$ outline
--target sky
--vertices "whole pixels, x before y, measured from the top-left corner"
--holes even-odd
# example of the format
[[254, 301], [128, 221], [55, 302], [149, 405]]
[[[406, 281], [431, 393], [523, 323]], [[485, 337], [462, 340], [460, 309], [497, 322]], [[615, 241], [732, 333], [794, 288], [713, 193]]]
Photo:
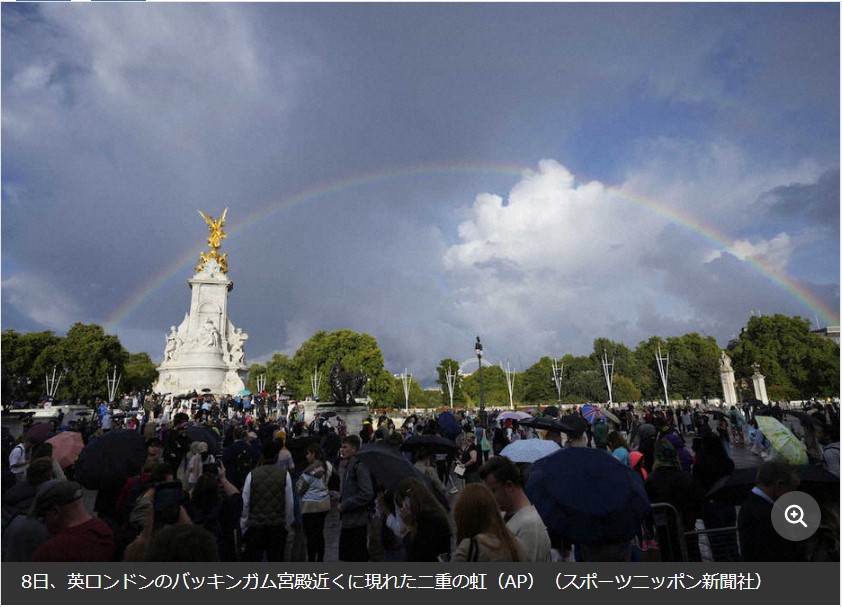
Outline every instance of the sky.
[[346, 328], [375, 336], [391, 373], [410, 372], [426, 386], [433, 384], [437, 362], [445, 357], [468, 362], [479, 334], [488, 360], [522, 371], [543, 356], [588, 355], [596, 337], [606, 337], [634, 348], [640, 340], [699, 332], [725, 346], [753, 314], [796, 314], [822, 326], [839, 324], [840, 17], [838, 4], [300, 4], [2, 3], [2, 258], [2, 330], [64, 332], [75, 322], [101, 324], [130, 350], [162, 360], [166, 334], [190, 309], [189, 279], [208, 234], [198, 208], [216, 218], [227, 208], [230, 319], [247, 332], [246, 363], [265, 362], [276, 352], [291, 354], [316, 331]]

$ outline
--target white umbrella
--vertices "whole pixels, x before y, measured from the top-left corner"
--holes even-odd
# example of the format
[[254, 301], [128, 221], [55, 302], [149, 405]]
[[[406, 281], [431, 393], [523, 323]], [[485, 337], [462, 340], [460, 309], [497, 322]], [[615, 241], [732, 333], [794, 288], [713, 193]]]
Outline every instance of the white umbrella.
[[509, 411], [501, 413], [497, 416], [497, 420], [501, 420], [510, 419], [517, 421], [524, 419], [531, 416], [527, 413], [518, 411]]
[[532, 463], [541, 458], [551, 454], [560, 449], [559, 445], [553, 441], [540, 439], [521, 439], [506, 446], [499, 454], [508, 458], [513, 462], [528, 463]]

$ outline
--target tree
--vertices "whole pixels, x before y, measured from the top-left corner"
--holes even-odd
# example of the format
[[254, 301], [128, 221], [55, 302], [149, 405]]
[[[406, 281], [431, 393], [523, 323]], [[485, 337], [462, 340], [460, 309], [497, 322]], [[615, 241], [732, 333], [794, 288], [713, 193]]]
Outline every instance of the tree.
[[[559, 399], [553, 378], [552, 361], [550, 357], [545, 356], [518, 375], [517, 381], [522, 388], [523, 399], [530, 403], [542, 403], [555, 402]], [[564, 368], [565, 377], [569, 376], [568, 369]], [[565, 378], [562, 378], [562, 390], [564, 386]]]
[[7, 330], [2, 333], [2, 389], [4, 400], [35, 402], [45, 391], [45, 368], [43, 364], [36, 367], [36, 361], [44, 350], [56, 346], [62, 340], [51, 331], [38, 332], [21, 334], [13, 330]]
[[115, 335], [107, 335], [102, 327], [96, 324], [86, 325], [76, 322], [68, 331], [66, 337], [55, 346], [49, 347], [43, 351], [36, 364], [37, 367], [40, 360], [54, 360], [60, 365], [67, 369], [66, 375], [59, 388], [58, 398], [79, 398], [84, 402], [90, 402], [94, 397], [107, 395], [107, 377], [116, 364], [119, 373], [123, 372], [129, 357], [128, 352], [124, 349]]
[[143, 391], [150, 390], [157, 379], [158, 373], [155, 365], [147, 353], [143, 352], [139, 353], [128, 354], [124, 372], [122, 376], [121, 387], [122, 391]]
[[776, 314], [771, 316], [758, 316], [750, 318], [731, 353], [736, 378], [750, 378], [753, 374], [752, 364], [758, 363], [761, 373], [766, 376], [767, 391], [770, 396], [776, 394], [793, 396], [798, 394], [801, 398], [834, 396], [839, 394], [840, 349], [838, 344], [811, 332], [809, 320]]

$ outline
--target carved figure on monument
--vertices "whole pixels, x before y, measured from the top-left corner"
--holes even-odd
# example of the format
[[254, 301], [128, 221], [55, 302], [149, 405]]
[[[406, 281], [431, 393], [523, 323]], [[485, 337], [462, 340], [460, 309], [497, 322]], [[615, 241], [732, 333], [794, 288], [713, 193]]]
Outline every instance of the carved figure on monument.
[[218, 349], [220, 345], [220, 335], [213, 322], [211, 319], [207, 319], [202, 329], [202, 345], [209, 348]]
[[243, 344], [248, 338], [248, 334], [244, 333], [240, 327], [234, 330], [231, 336], [230, 343], [230, 363], [236, 365], [243, 364], [244, 360], [244, 355]]
[[725, 351], [721, 351], [720, 362], [720, 371], [722, 372], [733, 371], [731, 364], [731, 359]]
[[166, 338], [166, 346], [164, 354], [164, 360], [165, 362], [173, 360], [177, 351], [181, 341], [177, 333], [175, 326], [171, 326], [171, 333]]
[[206, 263], [212, 259], [218, 263], [222, 272], [227, 274], [227, 252], [220, 255], [218, 251], [221, 246], [221, 240], [227, 237], [223, 229], [228, 208], [226, 208], [219, 219], [215, 220], [200, 210], [197, 210], [208, 226], [210, 233], [207, 241], [210, 251], [201, 253], [196, 271], [202, 271]]
[[337, 357], [336, 362], [331, 368], [329, 378], [332, 396], [335, 403], [347, 403], [347, 394], [345, 382], [345, 377], [347, 374], [344, 367], [341, 362], [341, 358]]
[[759, 363], [755, 361], [752, 365], [753, 375], [761, 375], [760, 370], [760, 365]]
[[330, 371], [330, 381], [331, 391], [335, 404], [340, 404], [355, 405], [355, 396], [359, 397], [363, 396], [364, 389], [368, 378], [362, 371], [348, 374], [341, 362], [341, 358], [337, 356], [337, 360]]

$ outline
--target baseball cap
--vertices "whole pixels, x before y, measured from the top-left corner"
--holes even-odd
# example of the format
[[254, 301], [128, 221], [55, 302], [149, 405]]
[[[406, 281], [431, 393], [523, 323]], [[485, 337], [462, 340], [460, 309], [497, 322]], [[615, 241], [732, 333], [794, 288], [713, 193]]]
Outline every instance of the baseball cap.
[[50, 480], [43, 484], [37, 492], [33, 507], [34, 514], [37, 516], [42, 516], [52, 508], [57, 506], [61, 507], [82, 498], [82, 486], [76, 482], [68, 481]]

